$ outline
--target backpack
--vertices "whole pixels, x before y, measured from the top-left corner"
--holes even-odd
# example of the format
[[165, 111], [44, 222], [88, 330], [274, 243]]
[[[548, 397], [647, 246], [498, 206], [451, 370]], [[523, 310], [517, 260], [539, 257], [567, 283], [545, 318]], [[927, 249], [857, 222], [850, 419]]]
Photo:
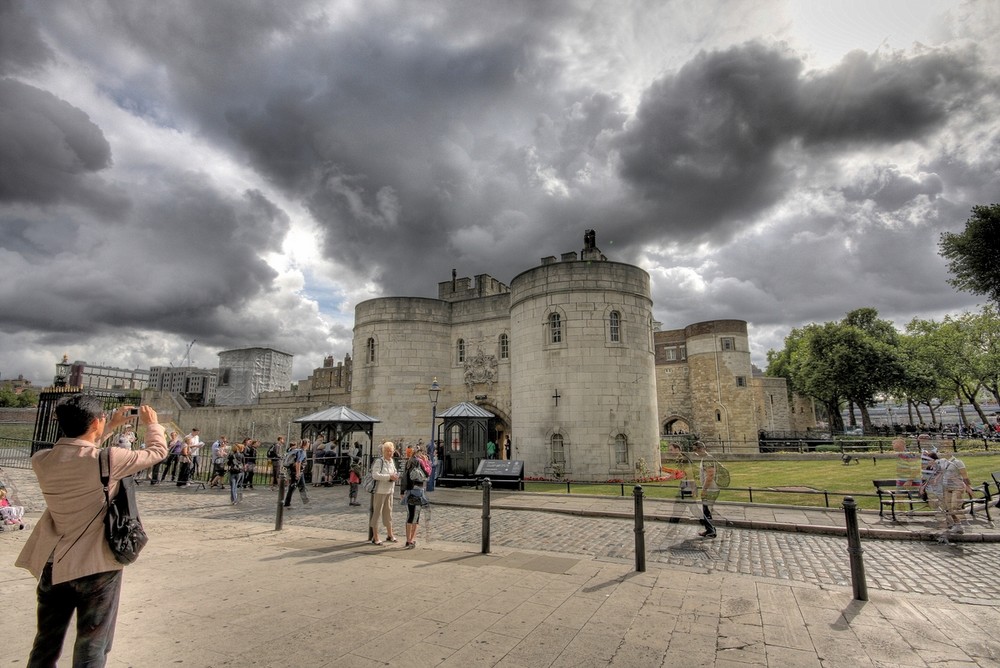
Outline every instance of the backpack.
[[267, 459], [272, 460], [276, 460], [280, 458], [278, 450], [277, 444], [272, 444], [269, 448], [266, 455]]
[[730, 473], [726, 467], [716, 460], [714, 463], [715, 467], [714, 483], [721, 489], [730, 487], [731, 479]]
[[285, 468], [293, 468], [298, 460], [298, 454], [300, 451], [296, 449], [287, 451], [285, 454], [282, 463]]
[[244, 470], [242, 464], [238, 462], [238, 459], [235, 453], [231, 453], [228, 457], [227, 466], [229, 473], [240, 473]]

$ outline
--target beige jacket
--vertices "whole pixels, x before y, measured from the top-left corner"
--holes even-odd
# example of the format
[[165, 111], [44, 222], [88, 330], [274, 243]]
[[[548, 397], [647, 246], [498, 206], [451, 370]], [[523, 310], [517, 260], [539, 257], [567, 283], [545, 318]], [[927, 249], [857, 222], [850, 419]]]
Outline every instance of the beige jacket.
[[[89, 575], [124, 568], [115, 559], [106, 542], [104, 534], [105, 497], [100, 479], [98, 456], [100, 449], [89, 441], [63, 437], [50, 449], [37, 452], [32, 458], [32, 465], [45, 499], [47, 507], [14, 564], [28, 570], [38, 579], [51, 555], [53, 585]], [[147, 426], [146, 449], [135, 451], [111, 447], [110, 454], [111, 470], [110, 493], [113, 499], [120, 479], [151, 466], [166, 457], [167, 449], [163, 426], [156, 424]]]

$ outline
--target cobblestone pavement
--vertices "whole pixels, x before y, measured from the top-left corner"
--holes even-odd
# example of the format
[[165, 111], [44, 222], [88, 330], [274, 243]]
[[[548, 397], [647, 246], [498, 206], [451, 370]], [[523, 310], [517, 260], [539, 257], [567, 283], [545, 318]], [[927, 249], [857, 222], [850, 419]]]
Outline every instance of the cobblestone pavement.
[[[698, 524], [647, 522], [644, 529], [648, 563], [687, 567], [699, 572], [739, 573], [821, 585], [851, 587], [846, 539], [815, 534], [722, 528], [725, 519], [716, 512], [719, 539], [706, 541], [697, 536]], [[1000, 600], [1000, 543], [965, 543], [948, 546], [925, 542], [880, 540], [863, 543], [868, 589], [936, 594], [964, 602]], [[634, 561], [634, 525], [628, 520], [576, 516], [530, 511], [494, 509], [491, 514], [491, 548], [538, 549], [628, 561]], [[243, 519], [274, 525], [277, 493], [261, 489], [247, 491], [242, 503], [234, 507], [228, 504], [228, 491], [177, 489], [171, 486], [149, 488], [142, 485], [142, 511], [216, 519]], [[366, 533], [367, 529], [367, 506], [347, 507], [347, 488], [309, 488], [311, 503], [303, 507], [296, 491], [292, 508], [284, 513], [284, 523]], [[482, 516], [479, 508], [438, 506], [422, 518], [418, 542], [425, 545], [436, 540], [481, 545]], [[393, 515], [397, 530], [401, 535], [406, 511], [397, 505]]]

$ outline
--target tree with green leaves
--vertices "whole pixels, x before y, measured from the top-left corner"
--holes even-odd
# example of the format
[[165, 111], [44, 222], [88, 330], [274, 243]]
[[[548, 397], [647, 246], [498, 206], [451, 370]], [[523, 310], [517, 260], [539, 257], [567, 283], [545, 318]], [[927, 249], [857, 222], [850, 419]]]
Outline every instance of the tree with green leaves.
[[974, 206], [963, 233], [942, 233], [940, 239], [940, 254], [949, 261], [948, 268], [953, 276], [948, 282], [958, 289], [987, 297], [995, 303], [1000, 305], [1000, 204]]
[[785, 341], [785, 350], [780, 352], [770, 351], [767, 375], [784, 375], [794, 390], [814, 398], [826, 407], [833, 431], [843, 431], [843, 424], [839, 408], [842, 401], [847, 400], [860, 408], [864, 430], [871, 430], [872, 424], [868, 410], [879, 398], [898, 386], [905, 374], [905, 369], [899, 348], [899, 334], [891, 322], [879, 319], [876, 309], [862, 308], [848, 313], [842, 321], [808, 325], [793, 331]]

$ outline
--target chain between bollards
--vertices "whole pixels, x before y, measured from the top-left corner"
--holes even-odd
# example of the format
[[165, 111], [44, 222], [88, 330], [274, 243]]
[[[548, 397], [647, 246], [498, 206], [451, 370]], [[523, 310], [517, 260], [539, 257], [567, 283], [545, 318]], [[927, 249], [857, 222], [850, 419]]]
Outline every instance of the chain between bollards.
[[638, 572], [645, 572], [646, 568], [645, 563], [645, 546], [644, 527], [643, 498], [644, 494], [643, 489], [640, 485], [635, 485], [633, 490], [634, 502], [635, 524], [635, 570]]
[[492, 485], [489, 478], [485, 478], [482, 483], [483, 487], [482, 518], [482, 537], [481, 554], [490, 554], [490, 494]]
[[283, 524], [283, 500], [285, 492], [286, 476], [285, 472], [281, 471], [278, 477], [279, 479], [277, 505], [276, 513], [275, 530], [278, 531], [282, 530]]
[[867, 585], [861, 543], [857, 514], [857, 505], [852, 496], [846, 496], [843, 503], [848, 542], [847, 550], [850, 556], [850, 566], [854, 596], [855, 600], [868, 601]]

